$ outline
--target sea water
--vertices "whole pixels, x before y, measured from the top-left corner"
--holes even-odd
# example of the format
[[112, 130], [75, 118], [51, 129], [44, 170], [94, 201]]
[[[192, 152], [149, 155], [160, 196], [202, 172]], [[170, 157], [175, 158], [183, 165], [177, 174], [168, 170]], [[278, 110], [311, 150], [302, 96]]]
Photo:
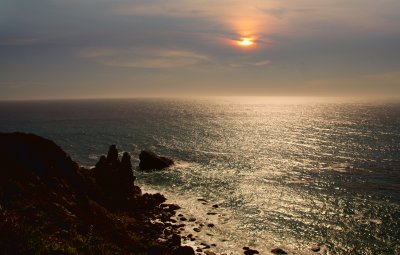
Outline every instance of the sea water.
[[[400, 103], [371, 102], [348, 99], [306, 98], [263, 98], [250, 97], [244, 98], [83, 100], [59, 101], [0, 102], [0, 132], [12, 132], [17, 131], [34, 133], [53, 140], [65, 150], [75, 161], [85, 166], [94, 166], [101, 154], [106, 154], [109, 145], [114, 144], [122, 151], [129, 151], [133, 157], [133, 164], [138, 165], [138, 155], [142, 149], [148, 149], [175, 160], [177, 164], [170, 169], [157, 172], [143, 173], [135, 170], [137, 181], [144, 191], [161, 192], [171, 201], [178, 204], [183, 208], [178, 212], [197, 219], [195, 223], [186, 223], [184, 234], [193, 233], [198, 240], [185, 242], [196, 247], [200, 241], [217, 245], [212, 250], [229, 254], [243, 254], [242, 246], [248, 246], [267, 255], [273, 247], [279, 247], [292, 254], [313, 254], [309, 247], [320, 246], [320, 254], [400, 254]], [[199, 224], [204, 224], [199, 233], [192, 230]]]

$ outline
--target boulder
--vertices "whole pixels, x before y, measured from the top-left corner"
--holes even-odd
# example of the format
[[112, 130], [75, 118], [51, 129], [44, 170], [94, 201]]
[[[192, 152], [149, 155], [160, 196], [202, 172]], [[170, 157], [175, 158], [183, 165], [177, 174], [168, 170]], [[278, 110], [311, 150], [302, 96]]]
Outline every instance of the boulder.
[[146, 170], [144, 171], [153, 170], [158, 170], [163, 169], [169, 167], [174, 164], [173, 160], [163, 157], [159, 156], [152, 152], [147, 150], [142, 150], [139, 156], [140, 162], [139, 166], [141, 170]]
[[287, 252], [280, 248], [275, 248], [271, 250], [272, 253], [277, 254], [287, 254]]
[[251, 249], [248, 247], [243, 247], [244, 251], [245, 249], [244, 254], [247, 255], [252, 255], [259, 254], [259, 252], [257, 250]]

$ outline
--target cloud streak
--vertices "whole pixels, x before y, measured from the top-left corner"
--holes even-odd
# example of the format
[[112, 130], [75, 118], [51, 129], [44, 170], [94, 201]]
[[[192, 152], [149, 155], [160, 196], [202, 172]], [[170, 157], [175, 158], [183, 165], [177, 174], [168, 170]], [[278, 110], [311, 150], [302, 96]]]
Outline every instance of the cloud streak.
[[123, 49], [115, 48], [93, 48], [91, 49], [87, 49], [81, 52], [80, 56], [87, 59], [100, 63], [107, 66], [121, 67], [138, 68], [164, 69], [179, 68], [191, 66], [204, 62], [209, 62], [209, 57], [191, 51], [172, 49], [159, 49], [137, 48], [127, 48]]

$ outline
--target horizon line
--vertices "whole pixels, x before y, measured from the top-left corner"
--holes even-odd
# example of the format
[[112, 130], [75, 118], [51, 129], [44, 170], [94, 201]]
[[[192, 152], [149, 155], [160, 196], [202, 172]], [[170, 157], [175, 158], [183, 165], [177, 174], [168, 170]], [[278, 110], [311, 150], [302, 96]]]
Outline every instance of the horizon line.
[[330, 100], [339, 99], [363, 100], [386, 101], [391, 101], [395, 100], [400, 102], [400, 95], [379, 95], [375, 96], [365, 95], [358, 96], [352, 95], [140, 95], [138, 96], [121, 96], [99, 97], [62, 97], [40, 98], [19, 98], [5, 99], [0, 98], [0, 102], [32, 102], [55, 101], [108, 101], [117, 100], [152, 99], [240, 99], [250, 98], [253, 99], [264, 99], [268, 98], [281, 99], [288, 99], [292, 98], [301, 99], [332, 99]]

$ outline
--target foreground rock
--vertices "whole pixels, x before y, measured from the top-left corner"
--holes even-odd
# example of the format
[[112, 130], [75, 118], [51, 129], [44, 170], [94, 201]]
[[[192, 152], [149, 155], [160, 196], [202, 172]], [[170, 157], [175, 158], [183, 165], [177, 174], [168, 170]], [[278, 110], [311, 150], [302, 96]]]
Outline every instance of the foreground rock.
[[180, 247], [176, 250], [174, 255], [195, 255], [195, 253], [192, 247], [188, 246], [184, 246]]
[[[141, 194], [140, 189], [135, 185], [129, 155], [125, 153], [120, 160], [116, 146], [111, 146], [107, 157], [103, 156], [94, 169], [81, 168], [59, 147], [54, 142], [35, 135], [18, 133], [8, 134], [0, 134], [0, 254], [176, 254], [181, 248], [179, 229], [172, 221], [177, 206], [165, 204], [165, 198], [160, 194]], [[184, 248], [187, 254], [191, 253], [188, 248]]]
[[151, 151], [143, 150], [140, 154], [139, 156], [140, 162], [139, 166], [141, 170], [147, 171], [150, 170], [158, 170], [166, 168], [171, 166], [174, 164], [173, 160], [169, 159], [168, 158], [159, 156], [152, 152]]

